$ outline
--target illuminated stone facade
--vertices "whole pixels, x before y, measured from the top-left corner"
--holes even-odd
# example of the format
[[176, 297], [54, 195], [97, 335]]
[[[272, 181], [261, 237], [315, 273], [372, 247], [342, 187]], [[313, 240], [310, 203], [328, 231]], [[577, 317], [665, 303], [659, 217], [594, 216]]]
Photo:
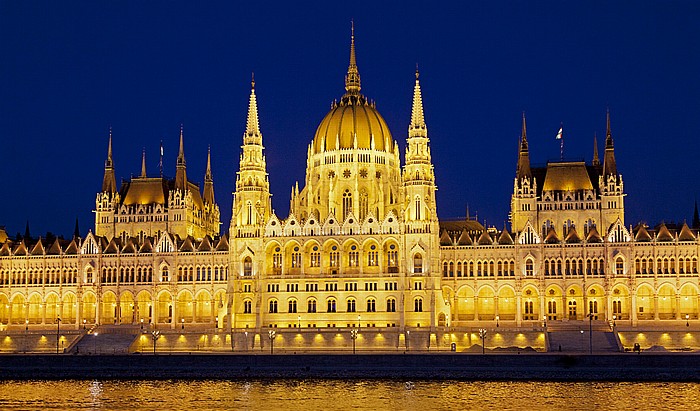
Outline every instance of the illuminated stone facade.
[[374, 103], [362, 94], [353, 37], [344, 95], [332, 104], [309, 145], [304, 184], [292, 187], [289, 216], [277, 216], [273, 210], [253, 82], [228, 234], [220, 235], [219, 211], [214, 199], [211, 167], [207, 168], [203, 193], [186, 178], [182, 132], [175, 179], [148, 177], [144, 165], [141, 175], [116, 188], [110, 141], [102, 191], [97, 195], [95, 231], [84, 238], [5, 241], [0, 248], [0, 322], [11, 327], [53, 327], [58, 316], [64, 325], [156, 323], [160, 327], [212, 327], [250, 331], [258, 337], [268, 328], [308, 329], [317, 332], [358, 326], [402, 334], [410, 330], [438, 332], [461, 327], [489, 326], [514, 327], [583, 320], [591, 312], [595, 321], [617, 321], [628, 325], [681, 323], [698, 320], [698, 254], [700, 250], [697, 227], [625, 227], [623, 177], [617, 172], [609, 114], [602, 166], [595, 151], [593, 162], [553, 162], [542, 168], [531, 167], [524, 119], [511, 207], [512, 230], [486, 228], [474, 220], [438, 221], [435, 197], [436, 186], [417, 72], [403, 164], [397, 144]]

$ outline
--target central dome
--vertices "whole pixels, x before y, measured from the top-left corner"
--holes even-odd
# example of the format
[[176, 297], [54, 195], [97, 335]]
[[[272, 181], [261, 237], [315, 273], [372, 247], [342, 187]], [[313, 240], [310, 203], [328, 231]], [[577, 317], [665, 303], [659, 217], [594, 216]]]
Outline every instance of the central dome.
[[371, 149], [379, 151], [391, 151], [393, 147], [391, 134], [385, 121], [373, 104], [369, 103], [365, 97], [359, 94], [347, 94], [341, 98], [340, 103], [334, 103], [332, 109], [322, 120], [314, 136], [313, 147], [314, 153], [339, 149]]

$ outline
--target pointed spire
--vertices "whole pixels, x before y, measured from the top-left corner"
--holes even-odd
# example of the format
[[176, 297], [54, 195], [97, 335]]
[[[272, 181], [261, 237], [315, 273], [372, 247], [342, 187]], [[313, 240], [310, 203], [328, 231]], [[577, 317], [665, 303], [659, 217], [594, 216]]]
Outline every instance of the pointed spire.
[[179, 150], [176, 165], [175, 188], [184, 191], [187, 189], [186, 162], [184, 152], [184, 128], [182, 124], [180, 125]]
[[359, 94], [361, 89], [360, 82], [360, 77], [356, 61], [355, 45], [354, 34], [354, 21], [351, 20], [351, 36], [350, 59], [348, 70], [345, 79], [345, 87], [347, 94]]
[[[253, 72], [251, 83], [251, 92], [249, 102], [249, 106], [246, 126], [246, 130], [245, 134], [247, 138], [260, 138], [261, 136], [259, 125], [257, 102], [255, 91], [255, 85], [254, 74]], [[256, 141], [258, 144], [260, 143]]]
[[416, 75], [414, 90], [411, 123], [409, 127], [409, 137], [427, 137], [427, 129], [424, 117], [423, 105], [422, 100], [422, 96], [419, 79], [419, 72], [417, 67], [415, 77]]
[[600, 164], [598, 149], [597, 140], [597, 133], [594, 133], [594, 143], [593, 160], [592, 164], [595, 166], [599, 166]]
[[27, 219], [25, 229], [24, 240], [27, 241], [31, 239], [29, 222]]
[[146, 168], [146, 154], [145, 147], [142, 152], [142, 168], [140, 177], [142, 178], [146, 178], [147, 177]]
[[78, 238], [80, 237], [80, 233], [78, 217], [76, 217], [74, 230], [73, 237], [74, 238]]
[[207, 163], [205, 177], [203, 200], [206, 203], [210, 204], [214, 204], [214, 196], [213, 177], [211, 169], [211, 151], [209, 146], [207, 157]]
[[695, 229], [700, 229], [700, 216], [698, 210], [698, 204], [696, 199], [695, 201], [694, 212], [692, 222], [692, 228]]
[[525, 114], [523, 111], [522, 120], [522, 126], [520, 140], [520, 148], [518, 161], [517, 174], [516, 176], [519, 181], [526, 177], [531, 179], [532, 175], [530, 165], [528, 144], [527, 140], [526, 121]]
[[617, 171], [615, 158], [614, 151], [614, 146], [612, 137], [611, 133], [610, 120], [610, 112], [608, 108], [606, 115], [606, 142], [604, 158], [603, 175], [607, 177], [610, 175], [617, 176]]
[[112, 129], [110, 126], [109, 131], [108, 151], [107, 158], [105, 161], [105, 168], [102, 187], [102, 193], [115, 193], [117, 190], [116, 185], [116, 181], [114, 171], [114, 166], [112, 156]]

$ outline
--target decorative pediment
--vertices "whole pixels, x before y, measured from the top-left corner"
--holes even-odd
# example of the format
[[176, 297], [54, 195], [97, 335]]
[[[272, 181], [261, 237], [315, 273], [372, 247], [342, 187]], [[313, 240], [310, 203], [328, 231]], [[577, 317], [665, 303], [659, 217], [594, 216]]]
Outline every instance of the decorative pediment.
[[11, 254], [10, 241], [6, 241], [0, 249], [0, 256], [10, 256]]
[[45, 253], [45, 249], [43, 245], [43, 242], [41, 237], [40, 236], [37, 242], [34, 246], [31, 251], [31, 255], [44, 255]]
[[312, 213], [309, 217], [304, 224], [303, 229], [303, 235], [319, 235], [321, 231], [321, 226], [317, 218]]
[[569, 244], [572, 243], [580, 243], [581, 239], [577, 233], [577, 232], [574, 226], [570, 227], [567, 234], [565, 238], [565, 242]]
[[640, 224], [635, 235], [635, 241], [640, 242], [648, 242], [652, 241], [652, 237], [651, 236], [648, 232], [644, 224]]
[[342, 225], [342, 232], [347, 235], [358, 234], [360, 233], [360, 225], [358, 220], [353, 213], [348, 213]]
[[500, 235], [498, 239], [498, 244], [503, 245], [512, 245], [513, 243], [513, 238], [505, 227], [504, 228]]
[[65, 254], [70, 255], [74, 255], [78, 254], [80, 249], [78, 245], [78, 242], [74, 239], [73, 239], [65, 250]]
[[375, 234], [380, 233], [381, 227], [379, 222], [374, 215], [370, 212], [366, 217], [362, 224], [361, 230], [363, 234]]
[[545, 238], [544, 242], [547, 244], [557, 244], [561, 242], [559, 238], [556, 233], [556, 230], [552, 227], [550, 227]]
[[191, 236], [187, 236], [182, 243], [179, 249], [180, 252], [194, 252], [195, 248], [193, 243], [193, 239]]
[[449, 234], [447, 230], [443, 230], [439, 240], [441, 246], [451, 246], [453, 245], [453, 241]]
[[586, 238], [586, 242], [593, 243], [602, 243], [603, 241], [602, 237], [600, 235], [595, 226], [592, 226], [589, 230]]
[[207, 234], [201, 241], [197, 249], [198, 252], [207, 252], [212, 250], [212, 247], [210, 238]]
[[678, 237], [679, 241], [695, 241], [696, 239], [695, 235], [692, 232], [686, 223], [684, 223]]
[[457, 241], [457, 245], [464, 246], [473, 244], [472, 240], [466, 229], [463, 229], [461, 234], [458, 240]]
[[519, 233], [518, 240], [519, 244], [539, 244], [541, 241], [541, 239], [537, 232], [534, 228], [529, 220], [528, 220], [522, 232]]
[[665, 224], [662, 223], [657, 232], [656, 239], [657, 242], [670, 242], [674, 240], [673, 236], [668, 229]]
[[150, 237], [146, 237], [143, 241], [141, 246], [139, 250], [139, 253], [152, 253], [153, 251], [153, 246]]
[[488, 232], [488, 230], [483, 230], [477, 241], [478, 245], [491, 245], [493, 244], [493, 240]]
[[174, 241], [171, 235], [167, 232], [163, 232], [156, 246], [156, 253], [169, 253], [174, 251], [176, 247], [175, 246]]
[[62, 251], [59, 240], [57, 239], [56, 239], [47, 251], [48, 256], [49, 255], [60, 255]]
[[385, 234], [398, 234], [400, 230], [399, 225], [398, 217], [390, 210], [385, 217], [382, 223], [382, 232]]
[[282, 225], [278, 217], [274, 213], [270, 215], [265, 228], [265, 235], [269, 237], [279, 236], [282, 235]]
[[123, 247], [121, 251], [121, 253], [126, 254], [135, 254], [137, 248], [135, 242], [136, 242], [134, 238], [129, 238], [127, 239], [126, 239]]
[[103, 253], [106, 254], [118, 254], [119, 250], [119, 246], [117, 243], [117, 239], [115, 236], [108, 244], [104, 249]]
[[216, 251], [228, 251], [229, 249], [228, 237], [227, 234], [223, 234], [225, 235], [222, 235], [215, 247]]
[[294, 215], [295, 214], [291, 214], [286, 220], [284, 224], [283, 231], [283, 235], [288, 236], [293, 236], [300, 235], [302, 229], [297, 219]]
[[612, 224], [609, 230], [607, 238], [607, 242], [628, 242], [631, 240], [631, 236], [628, 230], [624, 226], [619, 218]]
[[100, 251], [97, 240], [91, 230], [86, 237], [82, 244], [81, 250], [81, 254], [98, 254]]

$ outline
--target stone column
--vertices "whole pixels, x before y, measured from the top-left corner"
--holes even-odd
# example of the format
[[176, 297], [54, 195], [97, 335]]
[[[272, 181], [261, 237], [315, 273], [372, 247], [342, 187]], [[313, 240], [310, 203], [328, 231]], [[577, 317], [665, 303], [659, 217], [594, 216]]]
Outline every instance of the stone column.
[[610, 292], [606, 292], [605, 300], [606, 302], [605, 313], [605, 317], [606, 321], [608, 321], [612, 320], [612, 296]]
[[675, 299], [675, 318], [676, 320], [680, 320], [681, 318], [681, 309], [680, 311], [681, 303], [681, 298], [680, 294], [676, 294]]
[[630, 297], [630, 319], [632, 327], [637, 325], [637, 304], [636, 291], [632, 290], [629, 299]]
[[46, 317], [47, 303], [45, 302], [40, 303], [40, 304], [42, 315], [42, 319], [41, 324], [46, 324]]
[[496, 294], [496, 296], [494, 296], [494, 321], [499, 315], [499, 298]]
[[519, 294], [516, 297], [516, 326], [520, 327], [522, 324], [522, 298]]
[[654, 292], [653, 299], [654, 315], [653, 319], [656, 321], [660, 320], [659, 319], [659, 314], [658, 310], [659, 310], [658, 298], [658, 294]]
[[459, 299], [457, 295], [455, 294], [452, 312], [453, 314], [453, 322], [455, 322], [455, 323], [459, 321], [459, 311], [458, 307], [459, 303]]
[[473, 298], [474, 300], [474, 321], [479, 321], [479, 317], [478, 302], [478, 296], [475, 295]]

